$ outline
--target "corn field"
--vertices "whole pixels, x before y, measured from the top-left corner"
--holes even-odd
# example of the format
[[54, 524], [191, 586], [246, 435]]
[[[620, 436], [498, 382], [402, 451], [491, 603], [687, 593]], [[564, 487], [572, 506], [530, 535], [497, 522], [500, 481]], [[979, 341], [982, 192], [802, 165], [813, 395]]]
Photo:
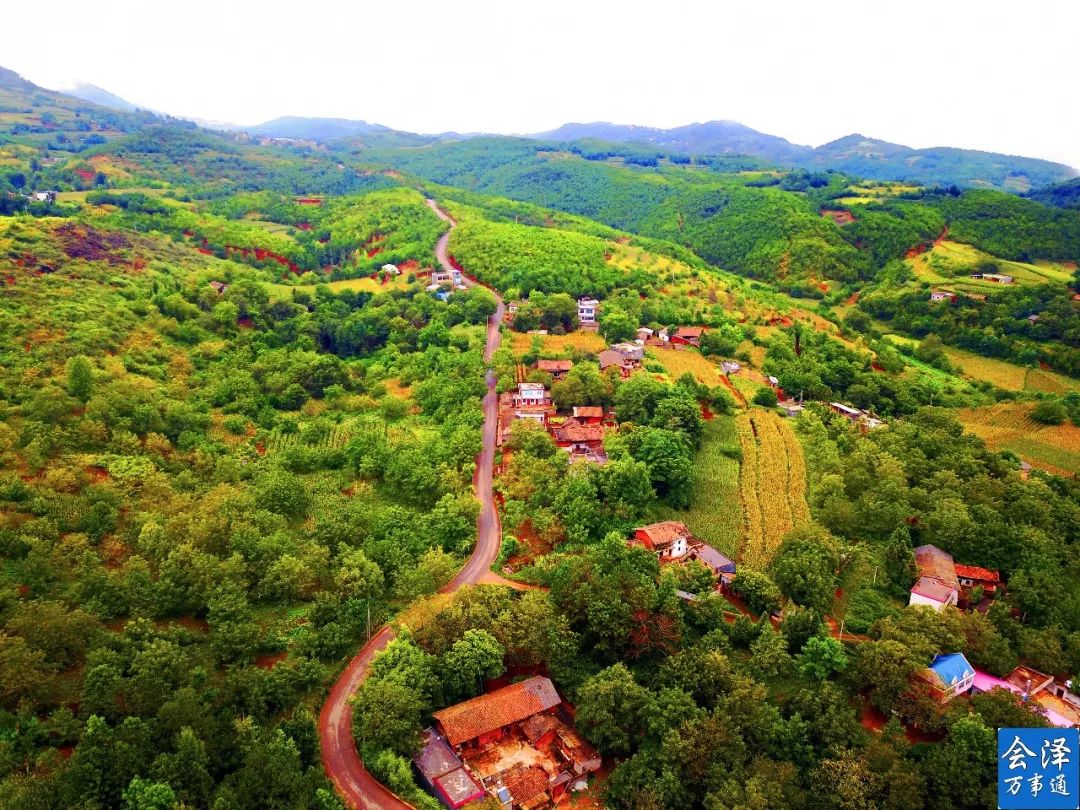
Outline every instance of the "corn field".
[[354, 426], [350, 421], [333, 425], [324, 435], [315, 438], [307, 435], [314, 429], [310, 426], [301, 427], [297, 432], [284, 432], [279, 428], [275, 428], [271, 433], [266, 445], [268, 452], [282, 452], [294, 447], [304, 445], [319, 449], [339, 449], [345, 445], [354, 433]]
[[805, 497], [806, 473], [801, 447], [792, 430], [782, 418], [772, 412], [752, 410], [738, 415], [740, 443], [743, 457], [739, 483], [740, 500], [743, 514], [739, 562], [761, 570], [768, 566], [783, 536], [798, 523], [809, 519], [809, 510]]

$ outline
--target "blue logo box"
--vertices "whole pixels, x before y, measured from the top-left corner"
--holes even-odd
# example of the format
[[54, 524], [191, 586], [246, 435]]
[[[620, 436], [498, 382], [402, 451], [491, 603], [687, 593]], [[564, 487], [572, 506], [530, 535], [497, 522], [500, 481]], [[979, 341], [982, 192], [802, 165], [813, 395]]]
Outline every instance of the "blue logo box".
[[1080, 729], [999, 728], [998, 733], [998, 807], [1003, 810], [1080, 810]]

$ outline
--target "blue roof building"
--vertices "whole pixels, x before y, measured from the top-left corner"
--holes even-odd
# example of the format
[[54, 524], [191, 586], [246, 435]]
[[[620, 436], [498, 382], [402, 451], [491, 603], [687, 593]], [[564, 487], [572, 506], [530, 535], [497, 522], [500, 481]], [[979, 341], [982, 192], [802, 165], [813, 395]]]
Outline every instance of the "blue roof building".
[[926, 674], [926, 679], [930, 685], [932, 690], [941, 702], [947, 702], [958, 695], [968, 691], [973, 686], [975, 675], [975, 669], [962, 653], [941, 654], [935, 657]]

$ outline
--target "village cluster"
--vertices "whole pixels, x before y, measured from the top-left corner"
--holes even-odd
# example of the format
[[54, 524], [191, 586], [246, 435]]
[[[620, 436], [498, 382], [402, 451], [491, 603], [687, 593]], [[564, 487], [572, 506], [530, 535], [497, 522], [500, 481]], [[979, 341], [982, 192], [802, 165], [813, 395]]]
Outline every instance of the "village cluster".
[[[999, 688], [1015, 693], [1025, 702], [1034, 701], [1052, 725], [1067, 728], [1080, 725], [1080, 697], [1070, 691], [1071, 683], [1060, 683], [1052, 677], [1021, 664], [1002, 679], [973, 667], [961, 652], [939, 654], [921, 675], [938, 701], [945, 703], [962, 694], [980, 694]], [[956, 563], [950, 554], [933, 545], [925, 545], [914, 549], [919, 578], [910, 591], [909, 604], [929, 607], [939, 612], [951, 606], [965, 605], [984, 613], [1002, 586], [998, 571]]]

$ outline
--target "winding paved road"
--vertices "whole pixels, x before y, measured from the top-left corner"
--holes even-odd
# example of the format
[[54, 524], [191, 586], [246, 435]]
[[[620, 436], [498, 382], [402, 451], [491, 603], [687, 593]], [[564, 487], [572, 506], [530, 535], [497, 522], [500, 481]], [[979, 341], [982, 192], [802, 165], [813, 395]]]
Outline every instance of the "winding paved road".
[[[407, 810], [412, 807], [381, 784], [366, 770], [358, 755], [352, 736], [352, 707], [349, 700], [366, 676], [373, 659], [396, 636], [391, 625], [385, 625], [360, 649], [332, 688], [320, 713], [319, 726], [323, 766], [347, 806], [356, 810]], [[500, 551], [501, 529], [492, 494], [492, 482], [498, 412], [495, 374], [490, 369], [486, 374], [487, 391], [483, 401], [484, 418], [483, 443], [474, 478], [474, 488], [481, 505], [478, 517], [478, 539], [471, 556], [463, 568], [442, 590], [450, 593], [465, 585], [475, 584], [487, 573]], [[484, 356], [485, 361], [489, 360], [501, 341], [500, 328], [504, 313], [504, 302], [493, 289], [498, 302], [496, 311], [489, 321]], [[449, 230], [436, 244], [436, 256], [443, 269], [451, 269], [448, 252]], [[439, 208], [433, 199], [426, 202], [441, 219], [450, 223], [450, 231], [456, 226], [455, 221]], [[469, 285], [476, 283], [473, 279], [465, 279]]]

